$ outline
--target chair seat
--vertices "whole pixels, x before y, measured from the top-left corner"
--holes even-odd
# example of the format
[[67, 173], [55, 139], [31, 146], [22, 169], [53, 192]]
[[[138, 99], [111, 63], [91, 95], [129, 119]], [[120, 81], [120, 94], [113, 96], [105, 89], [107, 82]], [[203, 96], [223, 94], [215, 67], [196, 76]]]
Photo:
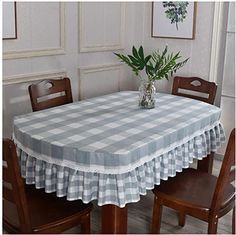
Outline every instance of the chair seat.
[[[198, 209], [199, 208], [203, 209], [208, 211], [210, 209], [212, 200], [214, 193], [217, 181], [217, 177], [201, 171], [190, 168], [188, 168], [181, 173], [177, 173], [176, 177], [170, 178], [166, 181], [161, 181], [161, 185], [155, 186], [154, 193], [158, 196], [171, 201], [175, 201], [175, 203]], [[225, 191], [223, 203], [222, 207], [229, 203], [232, 199], [235, 194], [234, 187], [230, 184]]]
[[61, 223], [62, 221], [66, 223], [64, 219], [71, 216], [75, 217], [84, 215], [91, 211], [92, 207], [92, 203], [84, 204], [81, 200], [69, 201], [64, 197], [62, 198], [57, 197], [54, 193], [45, 193], [44, 189], [35, 189], [34, 186], [26, 186], [26, 197], [27, 195], [29, 209], [31, 216], [32, 227], [37, 230], [37, 228], [43, 225], [44, 226], [51, 223]]
[[[42, 231], [48, 227], [48, 225], [52, 226], [54, 224], [55, 226], [60, 225], [66, 224], [67, 222], [66, 218], [74, 218], [77, 225], [78, 223], [79, 217], [85, 215], [92, 210], [92, 203], [85, 204], [80, 200], [71, 201], [67, 201], [65, 197], [61, 198], [57, 197], [54, 193], [45, 193], [43, 189], [37, 189], [32, 185], [26, 185], [25, 190], [28, 205], [30, 213], [31, 221], [34, 232]], [[4, 200], [5, 214], [5, 221], [11, 225], [13, 232], [17, 233], [19, 232], [20, 224], [18, 218], [16, 206], [12, 203]]]

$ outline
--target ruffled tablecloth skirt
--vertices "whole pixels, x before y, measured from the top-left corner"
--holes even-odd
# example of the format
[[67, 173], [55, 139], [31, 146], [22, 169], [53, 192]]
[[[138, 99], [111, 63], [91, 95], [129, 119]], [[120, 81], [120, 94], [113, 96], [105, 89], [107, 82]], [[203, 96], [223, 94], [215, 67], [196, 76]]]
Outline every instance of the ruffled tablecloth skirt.
[[128, 172], [120, 174], [108, 174], [93, 172], [85, 172], [57, 165], [40, 160], [27, 154], [18, 147], [17, 150], [21, 167], [21, 174], [25, 179], [27, 184], [35, 184], [35, 188], [44, 188], [47, 193], [55, 192], [58, 197], [66, 196], [68, 200], [74, 200], [81, 199], [86, 203], [93, 200], [97, 200], [98, 205], [113, 204], [123, 208], [128, 203], [140, 201], [140, 195], [146, 195], [146, 191], [154, 188], [154, 185], [159, 185], [161, 180], [166, 180], [170, 177], [174, 177], [177, 172], [181, 172], [184, 168], [188, 168], [195, 158], [200, 160], [207, 156], [210, 152], [215, 152], [220, 145], [225, 141], [225, 135], [221, 123], [214, 127], [195, 137], [175, 148], [161, 155], [155, 156], [149, 161]]

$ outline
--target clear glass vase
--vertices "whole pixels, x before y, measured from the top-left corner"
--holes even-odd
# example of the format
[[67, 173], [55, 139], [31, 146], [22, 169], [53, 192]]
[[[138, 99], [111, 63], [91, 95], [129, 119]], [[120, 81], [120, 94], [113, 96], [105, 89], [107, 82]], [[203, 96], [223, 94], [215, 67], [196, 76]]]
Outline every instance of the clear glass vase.
[[139, 107], [143, 109], [151, 109], [155, 107], [155, 99], [156, 89], [153, 81], [142, 81], [142, 82], [139, 88]]

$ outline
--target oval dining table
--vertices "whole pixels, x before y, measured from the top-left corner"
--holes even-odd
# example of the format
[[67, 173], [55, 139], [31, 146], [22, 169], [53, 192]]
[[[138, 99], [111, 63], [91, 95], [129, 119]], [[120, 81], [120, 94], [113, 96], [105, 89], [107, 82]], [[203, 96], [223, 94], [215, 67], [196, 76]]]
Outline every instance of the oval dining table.
[[163, 180], [167, 180], [190, 166], [194, 159], [200, 160], [210, 158], [206, 164], [212, 162], [213, 154], [225, 139], [224, 130], [219, 121], [221, 112], [220, 108], [203, 102], [183, 97], [162, 93], [156, 93], [156, 106], [152, 109], [140, 109], [137, 102], [139, 93], [135, 91], [122, 91], [44, 110], [15, 117], [13, 125], [13, 138], [16, 145], [21, 168], [21, 173], [27, 184], [34, 184], [36, 188], [44, 188], [46, 193], [55, 192], [58, 197], [65, 197], [69, 200], [76, 200], [80, 199], [85, 203], [93, 201], [102, 207], [102, 233], [127, 233], [127, 204], [138, 202], [141, 195], [146, 195], [147, 191], [152, 189]]

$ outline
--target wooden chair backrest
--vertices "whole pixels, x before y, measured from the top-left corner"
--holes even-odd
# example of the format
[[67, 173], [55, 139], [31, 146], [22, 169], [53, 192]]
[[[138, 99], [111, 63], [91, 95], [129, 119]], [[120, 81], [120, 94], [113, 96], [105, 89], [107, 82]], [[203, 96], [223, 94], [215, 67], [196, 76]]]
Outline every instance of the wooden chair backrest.
[[[3, 142], [3, 220], [4, 218], [4, 202], [7, 203], [7, 201], [15, 205], [16, 211], [17, 209], [18, 218], [15, 219], [19, 221], [21, 231], [27, 233], [32, 232], [32, 228], [31, 224], [25, 191], [23, 179], [21, 177], [19, 164], [16, 152], [16, 148], [14, 142], [9, 139], [4, 139]], [[10, 223], [12, 221], [7, 221]]]
[[[31, 102], [32, 108], [33, 111], [37, 111], [57, 106], [73, 102], [72, 97], [71, 87], [69, 78], [63, 78], [65, 79], [55, 80], [45, 80], [35, 84], [30, 85], [28, 88]], [[53, 97], [42, 101], [37, 100], [40, 98], [43, 99], [50, 95], [55, 97]]]
[[[217, 89], [217, 85], [213, 82], [209, 82], [200, 78], [196, 77], [182, 77], [176, 76], [173, 81], [172, 94], [175, 95], [182, 96], [206, 102], [206, 103], [213, 104], [215, 99]], [[185, 93], [180, 91], [180, 89], [182, 89], [196, 92], [203, 93], [208, 95], [208, 97], [204, 97], [192, 94]]]
[[221, 207], [221, 206], [224, 201], [224, 193], [227, 186], [235, 180], [235, 129], [233, 129], [230, 135], [230, 136], [226, 150], [219, 175], [218, 178], [214, 194], [211, 207], [213, 212], [214, 211], [218, 211]]

